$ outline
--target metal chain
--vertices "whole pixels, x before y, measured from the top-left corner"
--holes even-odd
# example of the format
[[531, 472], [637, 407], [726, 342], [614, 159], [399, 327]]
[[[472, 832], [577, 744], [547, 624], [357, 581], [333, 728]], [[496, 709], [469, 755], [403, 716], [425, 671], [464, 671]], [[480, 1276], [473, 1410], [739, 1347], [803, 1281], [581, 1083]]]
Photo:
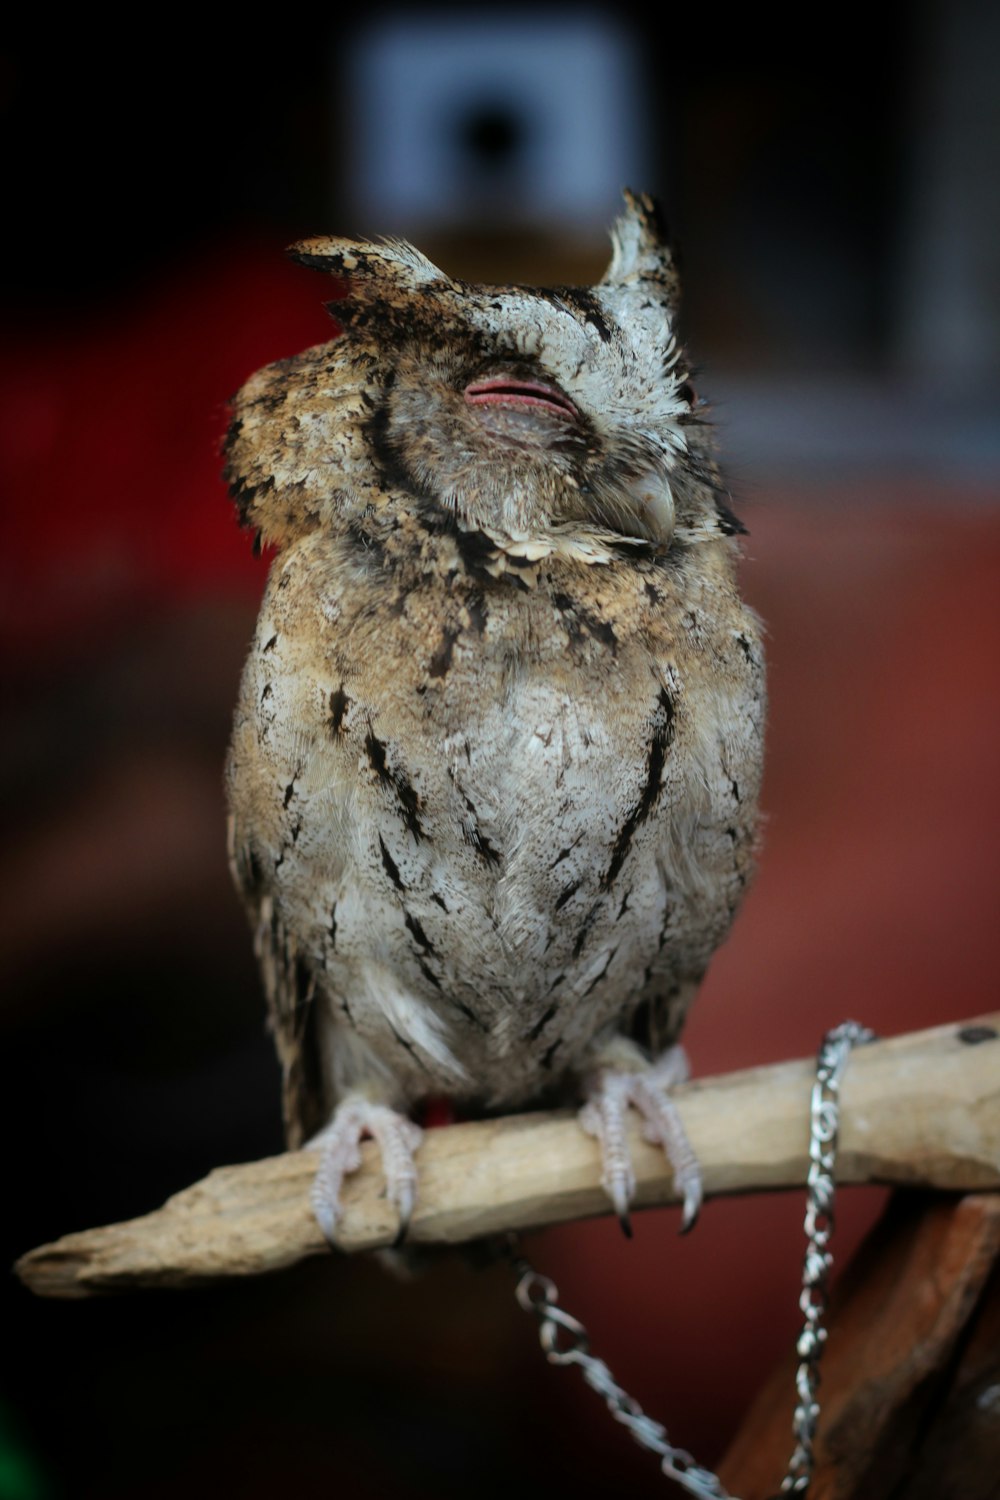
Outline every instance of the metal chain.
[[839, 1084], [852, 1047], [874, 1041], [874, 1033], [859, 1023], [848, 1020], [826, 1034], [818, 1052], [815, 1081], [811, 1092], [809, 1165], [805, 1222], [806, 1248], [799, 1306], [805, 1319], [795, 1348], [800, 1359], [796, 1374], [797, 1401], [792, 1424], [795, 1447], [779, 1491], [783, 1494], [806, 1495], [814, 1467], [814, 1443], [820, 1409], [818, 1400], [819, 1364], [827, 1336], [823, 1321], [826, 1311], [832, 1255], [828, 1247], [834, 1226], [835, 1169], [840, 1113]]
[[[849, 1020], [826, 1034], [819, 1050], [810, 1111], [810, 1165], [807, 1179], [806, 1248], [800, 1305], [805, 1321], [796, 1346], [800, 1361], [796, 1375], [797, 1403], [793, 1420], [794, 1451], [779, 1493], [805, 1496], [812, 1475], [818, 1406], [819, 1363], [827, 1334], [823, 1326], [832, 1256], [828, 1248], [833, 1229], [834, 1175], [839, 1123], [839, 1085], [851, 1048], [875, 1040], [873, 1031]], [[688, 1452], [671, 1444], [665, 1427], [644, 1413], [640, 1405], [615, 1381], [607, 1365], [589, 1352], [589, 1339], [584, 1325], [558, 1305], [558, 1287], [515, 1251], [516, 1239], [512, 1235], [508, 1243], [517, 1282], [515, 1295], [520, 1306], [538, 1319], [540, 1343], [549, 1363], [562, 1366], [577, 1365], [586, 1383], [604, 1399], [612, 1417], [626, 1428], [636, 1442], [659, 1456], [661, 1472], [699, 1500], [735, 1500], [712, 1472], [699, 1466]]]
[[513, 1263], [518, 1279], [515, 1295], [522, 1309], [534, 1313], [539, 1322], [539, 1339], [548, 1361], [554, 1365], [579, 1365], [585, 1382], [603, 1398], [614, 1419], [624, 1425], [638, 1444], [660, 1455], [662, 1472], [701, 1500], [732, 1500], [713, 1473], [698, 1466], [689, 1452], [671, 1445], [665, 1428], [643, 1412], [638, 1402], [618, 1386], [606, 1363], [589, 1353], [589, 1340], [585, 1327], [557, 1304], [558, 1290], [550, 1279], [536, 1271], [523, 1257], [514, 1256]]

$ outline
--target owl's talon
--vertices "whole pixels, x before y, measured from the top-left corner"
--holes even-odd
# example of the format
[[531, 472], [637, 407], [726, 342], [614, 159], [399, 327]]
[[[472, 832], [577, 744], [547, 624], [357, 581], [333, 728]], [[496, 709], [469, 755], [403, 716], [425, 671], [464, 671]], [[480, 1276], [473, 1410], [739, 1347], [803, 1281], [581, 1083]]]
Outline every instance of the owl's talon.
[[395, 1195], [390, 1190], [388, 1194], [396, 1204], [399, 1214], [399, 1225], [393, 1244], [393, 1248], [398, 1248], [405, 1242], [408, 1232], [416, 1197], [415, 1188], [415, 1182], [401, 1182]]
[[669, 1090], [689, 1076], [686, 1055], [680, 1045], [668, 1049], [648, 1070], [626, 1073], [607, 1066], [598, 1070], [590, 1083], [587, 1102], [578, 1115], [584, 1130], [599, 1139], [602, 1155], [602, 1182], [627, 1237], [631, 1237], [628, 1210], [636, 1189], [626, 1131], [626, 1112], [630, 1105], [643, 1116], [643, 1138], [661, 1147], [672, 1167], [675, 1187], [682, 1200], [681, 1234], [689, 1232], [697, 1221], [703, 1194], [700, 1168]]
[[693, 1229], [699, 1218], [702, 1200], [702, 1189], [700, 1175], [696, 1184], [689, 1185], [684, 1194], [682, 1218], [680, 1234], [685, 1235]]
[[344, 1177], [361, 1165], [360, 1141], [366, 1137], [373, 1137], [379, 1146], [386, 1183], [386, 1196], [397, 1208], [400, 1222], [395, 1244], [401, 1243], [407, 1233], [416, 1198], [416, 1170], [413, 1156], [422, 1138], [422, 1130], [406, 1117], [387, 1106], [356, 1096], [344, 1100], [338, 1107], [331, 1122], [308, 1145], [321, 1151], [321, 1160], [310, 1193], [313, 1212], [326, 1239], [335, 1247], [337, 1226], [341, 1215], [340, 1193]]

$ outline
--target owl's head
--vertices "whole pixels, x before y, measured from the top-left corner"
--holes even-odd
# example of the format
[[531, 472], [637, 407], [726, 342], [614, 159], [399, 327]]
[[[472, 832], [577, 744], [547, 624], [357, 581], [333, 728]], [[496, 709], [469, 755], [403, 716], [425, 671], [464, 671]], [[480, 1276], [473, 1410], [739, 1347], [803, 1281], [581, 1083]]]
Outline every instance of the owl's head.
[[730, 533], [738, 525], [721, 502], [708, 439], [674, 330], [678, 288], [677, 273], [652, 199], [626, 194], [626, 212], [613, 228], [613, 258], [600, 284], [590, 289], [471, 286], [449, 278], [409, 244], [324, 238], [301, 242], [290, 251], [298, 262], [334, 275], [346, 297], [329, 304], [343, 336], [258, 372], [237, 395], [227, 449], [227, 475], [245, 523], [278, 545], [319, 526], [342, 525], [370, 508], [394, 503], [432, 509], [462, 526], [514, 538], [604, 532], [665, 550], [679, 529], [691, 538]]

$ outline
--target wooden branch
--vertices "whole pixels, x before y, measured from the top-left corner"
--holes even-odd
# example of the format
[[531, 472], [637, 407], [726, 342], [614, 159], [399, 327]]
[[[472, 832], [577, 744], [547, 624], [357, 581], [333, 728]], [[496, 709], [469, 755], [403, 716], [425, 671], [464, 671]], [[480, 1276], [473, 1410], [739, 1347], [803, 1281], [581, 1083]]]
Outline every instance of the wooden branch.
[[[182, 1286], [211, 1279], [268, 1272], [329, 1250], [308, 1205], [316, 1154], [302, 1151], [247, 1164], [218, 1168], [146, 1217], [70, 1235], [25, 1254], [15, 1268], [26, 1285], [41, 1295], [74, 1297], [146, 1286]], [[909, 1184], [957, 1190], [1000, 1188], [1000, 1017], [999, 1013], [875, 1043], [852, 1054], [844, 1079], [838, 1181]], [[464, 1123], [428, 1132], [419, 1152], [419, 1197], [407, 1238], [416, 1243], [455, 1243], [508, 1230], [536, 1227], [610, 1212], [600, 1181], [597, 1146], [579, 1128], [571, 1111]], [[814, 1064], [806, 1059], [694, 1082], [677, 1090], [678, 1104], [701, 1167], [707, 1196], [802, 1186], [807, 1172], [808, 1112]], [[362, 1170], [345, 1181], [340, 1246], [348, 1252], [390, 1245], [398, 1232], [395, 1212], [385, 1199], [376, 1146], [365, 1143]], [[631, 1137], [639, 1208], [677, 1202], [663, 1153], [641, 1140], [637, 1121]]]

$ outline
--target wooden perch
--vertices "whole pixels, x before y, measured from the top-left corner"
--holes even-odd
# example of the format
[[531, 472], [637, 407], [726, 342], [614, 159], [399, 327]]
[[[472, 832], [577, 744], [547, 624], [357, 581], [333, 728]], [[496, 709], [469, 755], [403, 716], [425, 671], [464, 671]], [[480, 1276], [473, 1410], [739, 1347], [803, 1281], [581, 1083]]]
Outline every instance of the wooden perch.
[[[72, 1234], [25, 1254], [15, 1268], [26, 1285], [41, 1295], [72, 1297], [148, 1286], [182, 1286], [224, 1276], [245, 1276], [274, 1270], [329, 1250], [310, 1210], [309, 1190], [316, 1166], [315, 1153], [300, 1151], [257, 1162], [218, 1168], [143, 1218]], [[855, 1050], [842, 1084], [843, 1108], [837, 1176], [842, 1183], [917, 1184], [944, 1189], [977, 1190], [1000, 1188], [1000, 1011], [979, 1019], [898, 1037]], [[418, 1154], [419, 1196], [407, 1238], [417, 1243], [450, 1243], [607, 1213], [611, 1208], [600, 1185], [597, 1144], [582, 1132], [570, 1110], [460, 1124], [428, 1132]], [[812, 1058], [689, 1083], [676, 1094], [709, 1196], [802, 1186], [806, 1178]], [[365, 1143], [362, 1170], [345, 1181], [340, 1246], [348, 1252], [390, 1245], [398, 1231], [395, 1212], [385, 1199], [376, 1146]], [[637, 1183], [636, 1207], [677, 1202], [664, 1156], [641, 1139], [637, 1121], [631, 1140]]]

